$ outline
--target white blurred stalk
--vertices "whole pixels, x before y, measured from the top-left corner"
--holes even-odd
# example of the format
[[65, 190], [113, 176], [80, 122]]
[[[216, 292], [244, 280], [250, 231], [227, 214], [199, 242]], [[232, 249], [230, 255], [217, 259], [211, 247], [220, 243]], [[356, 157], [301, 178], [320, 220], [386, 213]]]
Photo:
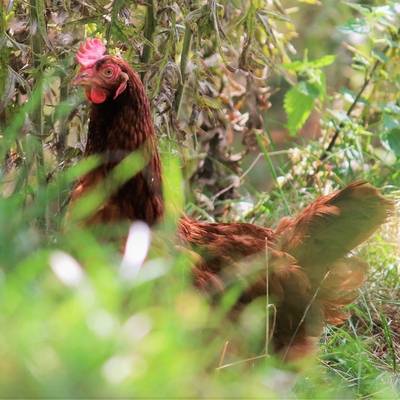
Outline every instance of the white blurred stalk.
[[120, 272], [122, 279], [132, 280], [137, 274], [143, 264], [149, 249], [151, 241], [151, 231], [147, 224], [141, 221], [136, 221], [130, 227], [125, 249], [121, 264]]
[[81, 266], [73, 257], [66, 253], [61, 251], [54, 251], [50, 257], [50, 264], [51, 268], [58, 279], [66, 286], [75, 288], [79, 286], [84, 280], [85, 276], [83, 270]]

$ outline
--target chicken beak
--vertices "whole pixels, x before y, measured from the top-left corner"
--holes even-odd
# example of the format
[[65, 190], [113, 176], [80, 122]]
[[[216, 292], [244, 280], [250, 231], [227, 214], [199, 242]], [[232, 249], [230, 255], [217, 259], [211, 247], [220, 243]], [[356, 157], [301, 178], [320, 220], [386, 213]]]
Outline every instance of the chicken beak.
[[92, 80], [92, 70], [90, 69], [84, 69], [86, 70], [81, 70], [78, 74], [72, 81], [72, 85], [75, 86], [91, 86]]

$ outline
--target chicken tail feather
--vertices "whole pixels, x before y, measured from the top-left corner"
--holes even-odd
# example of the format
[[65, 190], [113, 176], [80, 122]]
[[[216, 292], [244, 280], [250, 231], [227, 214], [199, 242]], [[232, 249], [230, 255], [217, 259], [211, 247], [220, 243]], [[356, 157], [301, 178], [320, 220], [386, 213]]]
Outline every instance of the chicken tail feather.
[[316, 348], [317, 339], [321, 334], [325, 323], [336, 325], [342, 324], [350, 315], [344, 308], [357, 298], [358, 290], [365, 281], [368, 264], [356, 257], [345, 257], [353, 248], [367, 240], [392, 212], [393, 204], [382, 196], [377, 189], [364, 182], [355, 182], [344, 189], [327, 196], [322, 196], [306, 208], [295, 218], [282, 220], [275, 231], [278, 237], [277, 244], [280, 251], [290, 254], [296, 261], [309, 281], [309, 290], [300, 292], [287, 289], [278, 304], [277, 329], [274, 333], [276, 351], [287, 361], [293, 361], [313, 352]]
[[312, 283], [317, 285], [336, 261], [341, 259], [357, 246], [369, 238], [380, 225], [384, 223], [393, 209], [393, 203], [382, 196], [378, 190], [366, 182], [359, 181], [351, 184], [342, 190], [338, 191], [326, 196], [322, 196], [303, 210], [298, 216], [292, 219], [285, 219], [277, 226], [276, 233], [279, 238], [279, 245], [280, 249], [292, 255], [306, 272]]

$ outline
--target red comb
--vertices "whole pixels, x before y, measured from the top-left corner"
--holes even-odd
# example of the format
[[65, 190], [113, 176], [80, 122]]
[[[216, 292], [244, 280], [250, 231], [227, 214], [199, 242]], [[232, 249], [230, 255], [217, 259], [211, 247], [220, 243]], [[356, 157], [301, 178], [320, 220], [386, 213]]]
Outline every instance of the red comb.
[[85, 68], [93, 66], [97, 61], [103, 57], [106, 51], [106, 48], [101, 40], [97, 38], [93, 39], [87, 39], [85, 43], [81, 44], [80, 48], [76, 55], [76, 59], [81, 66]]

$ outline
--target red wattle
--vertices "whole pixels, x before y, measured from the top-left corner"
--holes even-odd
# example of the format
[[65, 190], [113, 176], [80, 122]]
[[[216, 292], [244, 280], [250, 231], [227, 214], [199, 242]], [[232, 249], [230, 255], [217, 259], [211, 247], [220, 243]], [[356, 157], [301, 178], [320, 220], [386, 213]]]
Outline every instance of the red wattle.
[[102, 103], [106, 100], [107, 96], [105, 92], [103, 90], [94, 88], [90, 88], [92, 89], [86, 91], [86, 95], [89, 101], [90, 101], [93, 103], [98, 104]]

